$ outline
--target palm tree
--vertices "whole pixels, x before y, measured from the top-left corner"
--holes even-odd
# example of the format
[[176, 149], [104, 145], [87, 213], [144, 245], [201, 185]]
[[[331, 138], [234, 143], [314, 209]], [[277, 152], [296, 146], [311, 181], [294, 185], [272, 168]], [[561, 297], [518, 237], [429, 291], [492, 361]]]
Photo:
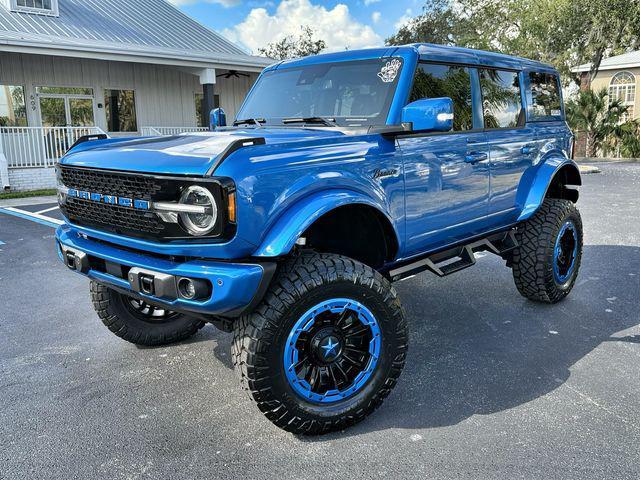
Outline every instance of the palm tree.
[[621, 125], [621, 131], [619, 145], [622, 156], [629, 158], [640, 158], [640, 121], [634, 120]]
[[586, 136], [586, 157], [594, 157], [610, 135], [615, 134], [629, 107], [622, 104], [618, 98], [609, 100], [607, 89], [603, 87], [601, 91], [586, 90], [580, 91], [577, 97], [566, 104], [567, 120], [572, 129], [585, 132]]

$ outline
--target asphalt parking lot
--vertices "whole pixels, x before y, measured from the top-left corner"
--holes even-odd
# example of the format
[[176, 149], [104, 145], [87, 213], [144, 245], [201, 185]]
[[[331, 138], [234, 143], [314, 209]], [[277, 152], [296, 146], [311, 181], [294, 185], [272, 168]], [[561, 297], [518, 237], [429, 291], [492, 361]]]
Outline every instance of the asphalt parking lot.
[[[397, 285], [411, 325], [411, 349], [401, 381], [380, 410], [359, 425], [342, 433], [304, 439], [279, 430], [266, 420], [240, 388], [230, 363], [230, 336], [208, 325], [189, 342], [161, 348], [139, 348], [118, 339], [102, 326], [90, 304], [87, 280], [66, 270], [56, 259], [51, 226], [0, 212], [0, 479], [127, 478], [271, 478], [485, 478], [638, 479], [640, 468], [640, 163], [601, 164], [601, 174], [585, 175], [579, 205], [584, 219], [585, 241], [583, 264], [577, 285], [568, 299], [556, 306], [536, 305], [518, 296], [509, 271], [500, 259], [486, 254], [475, 267], [441, 279], [426, 273]], [[18, 207], [42, 215], [54, 219], [61, 218], [53, 203]]]

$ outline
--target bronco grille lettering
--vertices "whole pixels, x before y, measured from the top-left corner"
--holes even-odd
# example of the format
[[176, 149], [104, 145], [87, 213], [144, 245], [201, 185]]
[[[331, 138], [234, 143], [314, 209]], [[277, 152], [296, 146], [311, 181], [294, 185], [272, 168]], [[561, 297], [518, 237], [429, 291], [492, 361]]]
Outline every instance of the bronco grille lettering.
[[118, 205], [123, 207], [132, 208], [143, 210], [150, 210], [151, 206], [151, 202], [145, 200], [129, 198], [130, 197], [120, 197], [112, 195], [105, 195], [100, 193], [84, 191], [75, 189], [68, 189], [67, 195], [71, 197], [87, 200], [93, 202], [102, 203], [112, 205]]

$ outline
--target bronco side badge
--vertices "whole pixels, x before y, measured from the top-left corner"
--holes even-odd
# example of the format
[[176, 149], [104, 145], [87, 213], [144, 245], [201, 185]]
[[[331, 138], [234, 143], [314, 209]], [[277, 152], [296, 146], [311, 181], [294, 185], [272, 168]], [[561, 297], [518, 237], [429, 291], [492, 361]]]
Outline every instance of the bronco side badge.
[[374, 179], [378, 179], [391, 176], [395, 176], [397, 174], [397, 170], [392, 168], [393, 169], [376, 169], [374, 172], [373, 177]]

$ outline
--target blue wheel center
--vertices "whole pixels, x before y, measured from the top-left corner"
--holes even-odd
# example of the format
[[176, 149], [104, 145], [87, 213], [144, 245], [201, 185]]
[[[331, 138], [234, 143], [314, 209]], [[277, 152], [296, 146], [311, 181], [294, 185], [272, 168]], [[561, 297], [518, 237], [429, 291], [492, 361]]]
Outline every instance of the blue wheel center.
[[564, 223], [559, 232], [554, 247], [554, 258], [553, 267], [555, 280], [559, 283], [566, 283], [573, 273], [578, 249], [578, 236], [576, 227], [572, 221], [568, 221]]
[[327, 403], [334, 402], [350, 397], [363, 388], [375, 370], [381, 350], [381, 334], [379, 326], [371, 311], [359, 302], [348, 299], [332, 299], [317, 305], [303, 314], [294, 325], [288, 337], [284, 353], [284, 366], [287, 379], [294, 391], [306, 400], [315, 403]]
[[333, 335], [329, 335], [320, 340], [318, 345], [320, 357], [323, 361], [328, 362], [332, 362], [338, 357], [341, 352], [341, 344], [340, 339]]

